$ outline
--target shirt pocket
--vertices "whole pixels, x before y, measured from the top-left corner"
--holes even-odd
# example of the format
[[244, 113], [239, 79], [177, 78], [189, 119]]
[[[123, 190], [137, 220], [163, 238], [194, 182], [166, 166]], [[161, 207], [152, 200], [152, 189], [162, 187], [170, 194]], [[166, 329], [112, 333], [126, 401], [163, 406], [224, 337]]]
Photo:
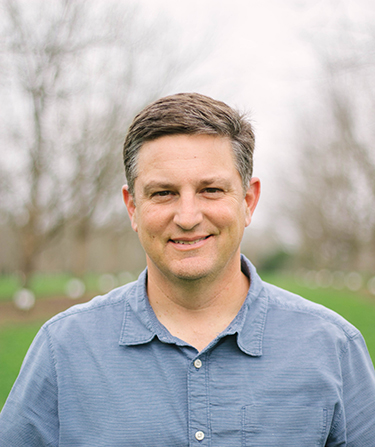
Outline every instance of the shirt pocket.
[[320, 407], [300, 406], [250, 405], [242, 408], [242, 431], [243, 435], [242, 444], [245, 447], [253, 446], [260, 447], [323, 447], [326, 439], [327, 423], [327, 410]]
[[210, 421], [211, 442], [209, 445], [213, 447], [241, 447], [243, 435], [241, 421], [241, 413], [242, 409], [240, 405], [228, 405], [222, 406], [223, 405], [210, 404]]

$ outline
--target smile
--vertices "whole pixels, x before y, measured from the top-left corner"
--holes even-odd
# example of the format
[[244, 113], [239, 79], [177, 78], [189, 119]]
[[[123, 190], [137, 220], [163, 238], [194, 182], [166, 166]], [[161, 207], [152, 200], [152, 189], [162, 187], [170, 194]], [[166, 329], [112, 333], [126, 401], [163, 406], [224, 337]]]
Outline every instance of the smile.
[[207, 238], [211, 236], [206, 236], [201, 238], [193, 240], [170, 240], [174, 243], [182, 245], [193, 245], [198, 243], [202, 241], [207, 239]]

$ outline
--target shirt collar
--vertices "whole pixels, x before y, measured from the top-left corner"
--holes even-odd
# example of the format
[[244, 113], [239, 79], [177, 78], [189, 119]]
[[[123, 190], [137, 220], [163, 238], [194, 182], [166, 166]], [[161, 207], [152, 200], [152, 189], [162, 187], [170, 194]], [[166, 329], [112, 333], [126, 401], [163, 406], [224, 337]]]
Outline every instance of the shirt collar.
[[[250, 287], [245, 301], [236, 317], [228, 327], [220, 334], [219, 338], [237, 333], [237, 343], [240, 349], [245, 353], [252, 356], [262, 356], [262, 345], [264, 328], [268, 306], [268, 297], [263, 286], [263, 282], [257, 273], [255, 268], [246, 257], [241, 255], [241, 269], [250, 279]], [[186, 344], [177, 338], [172, 336], [169, 332], [159, 321], [149, 303], [146, 290], [147, 276], [147, 268], [141, 274], [136, 282], [127, 290], [129, 294], [125, 303], [125, 309], [119, 344], [128, 346], [144, 344], [149, 342], [155, 337], [166, 343], [173, 343], [181, 346]]]
[[245, 301], [236, 317], [227, 329], [232, 333], [237, 333], [237, 343], [239, 348], [245, 353], [252, 356], [261, 356], [264, 330], [268, 308], [268, 303], [269, 299], [264, 287], [263, 282], [257, 273], [256, 269], [253, 265], [243, 254], [241, 257], [241, 267], [244, 274], [250, 278], [250, 287]]

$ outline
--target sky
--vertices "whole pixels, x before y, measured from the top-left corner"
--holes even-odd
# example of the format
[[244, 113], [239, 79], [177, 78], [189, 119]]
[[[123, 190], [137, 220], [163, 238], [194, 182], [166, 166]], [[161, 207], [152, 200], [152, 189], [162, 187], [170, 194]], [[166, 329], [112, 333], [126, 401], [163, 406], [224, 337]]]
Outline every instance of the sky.
[[[181, 44], [181, 52], [189, 54], [189, 49], [198, 54], [198, 60], [193, 62], [184, 75], [177, 79], [166, 94], [184, 91], [196, 91], [224, 101], [238, 109], [249, 113], [256, 133], [256, 147], [253, 173], [262, 179], [262, 197], [252, 225], [263, 226], [269, 217], [269, 210], [273, 208], [283, 191], [280, 178], [289, 176], [296, 149], [295, 140], [296, 123], [299, 115], [316, 100], [317, 85], [321, 82], [321, 68], [313, 42], [317, 39], [324, 43], [324, 39], [336, 30], [343, 17], [354, 22], [375, 23], [375, 2], [371, 0], [132, 0], [142, 8], [142, 16], [151, 20], [160, 18], [160, 23], [166, 23], [174, 30], [171, 37]], [[125, 2], [131, 0], [115, 0]]]
[[248, 111], [254, 125], [257, 140], [253, 175], [259, 176], [263, 183], [261, 200], [253, 225], [264, 225], [268, 210], [280, 194], [279, 177], [289, 175], [290, 162], [295, 152], [294, 137], [298, 114], [316, 100], [316, 89], [321, 79], [320, 65], [313, 41], [319, 41], [324, 46], [324, 39], [337, 30], [343, 20], [369, 22], [371, 16], [375, 19], [375, 3], [369, 0], [252, 0], [153, 0], [139, 0], [151, 14], [167, 14], [168, 20], [175, 26], [186, 41], [202, 47], [204, 54], [203, 60], [174, 87], [173, 91], [196, 91], [224, 101], [242, 111]]
[[[153, 0], [151, 14], [167, 14], [168, 18], [186, 40], [203, 47], [202, 51], [206, 53], [195, 69], [175, 86], [174, 91], [196, 91], [226, 102], [242, 111], [248, 112], [256, 131], [256, 148], [254, 164], [254, 174], [262, 179], [262, 198], [253, 225], [263, 225], [263, 220], [267, 218], [267, 209], [274, 198], [275, 182], [274, 170], [286, 161], [282, 156], [291, 144], [293, 115], [295, 108], [299, 106], [302, 97], [308, 97], [315, 79], [318, 68], [312, 51], [307, 40], [307, 26], [323, 2], [306, 2], [310, 5], [301, 6], [300, 2], [287, 0], [282, 2], [275, 0], [197, 0]], [[143, 5], [150, 5], [151, 1], [143, 0]]]

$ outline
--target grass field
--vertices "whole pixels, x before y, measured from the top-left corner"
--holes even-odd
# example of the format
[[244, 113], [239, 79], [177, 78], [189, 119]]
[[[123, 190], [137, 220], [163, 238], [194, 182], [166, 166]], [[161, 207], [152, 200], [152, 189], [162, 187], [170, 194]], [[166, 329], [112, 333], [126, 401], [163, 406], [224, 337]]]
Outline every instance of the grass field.
[[4, 327], [0, 328], [0, 407], [1, 409], [17, 376], [23, 359], [31, 342], [32, 341], [43, 322], [34, 322], [36, 323], [19, 326]]
[[[355, 293], [344, 290], [340, 291], [332, 289], [309, 289], [298, 284], [292, 279], [285, 276], [271, 276], [267, 277], [263, 274], [263, 279], [293, 292], [301, 295], [310, 300], [324, 305], [336, 311], [361, 330], [366, 342], [373, 361], [375, 364], [375, 298], [370, 295]], [[39, 321], [31, 324], [6, 327], [0, 327], [0, 408], [2, 408], [7, 396], [18, 373], [25, 354], [31, 342], [38, 330], [44, 322]]]
[[[62, 273], [45, 275], [47, 274], [36, 274], [32, 278], [29, 287], [31, 291], [35, 294], [36, 298], [52, 296], [63, 295], [66, 293], [66, 287], [69, 280], [74, 278], [70, 275]], [[20, 277], [14, 274], [12, 275], [4, 275], [0, 276], [0, 301], [10, 301], [17, 290], [21, 288], [22, 283]], [[83, 278], [86, 288], [85, 290], [94, 292], [98, 290], [98, 281], [99, 275], [92, 274], [88, 274]]]

